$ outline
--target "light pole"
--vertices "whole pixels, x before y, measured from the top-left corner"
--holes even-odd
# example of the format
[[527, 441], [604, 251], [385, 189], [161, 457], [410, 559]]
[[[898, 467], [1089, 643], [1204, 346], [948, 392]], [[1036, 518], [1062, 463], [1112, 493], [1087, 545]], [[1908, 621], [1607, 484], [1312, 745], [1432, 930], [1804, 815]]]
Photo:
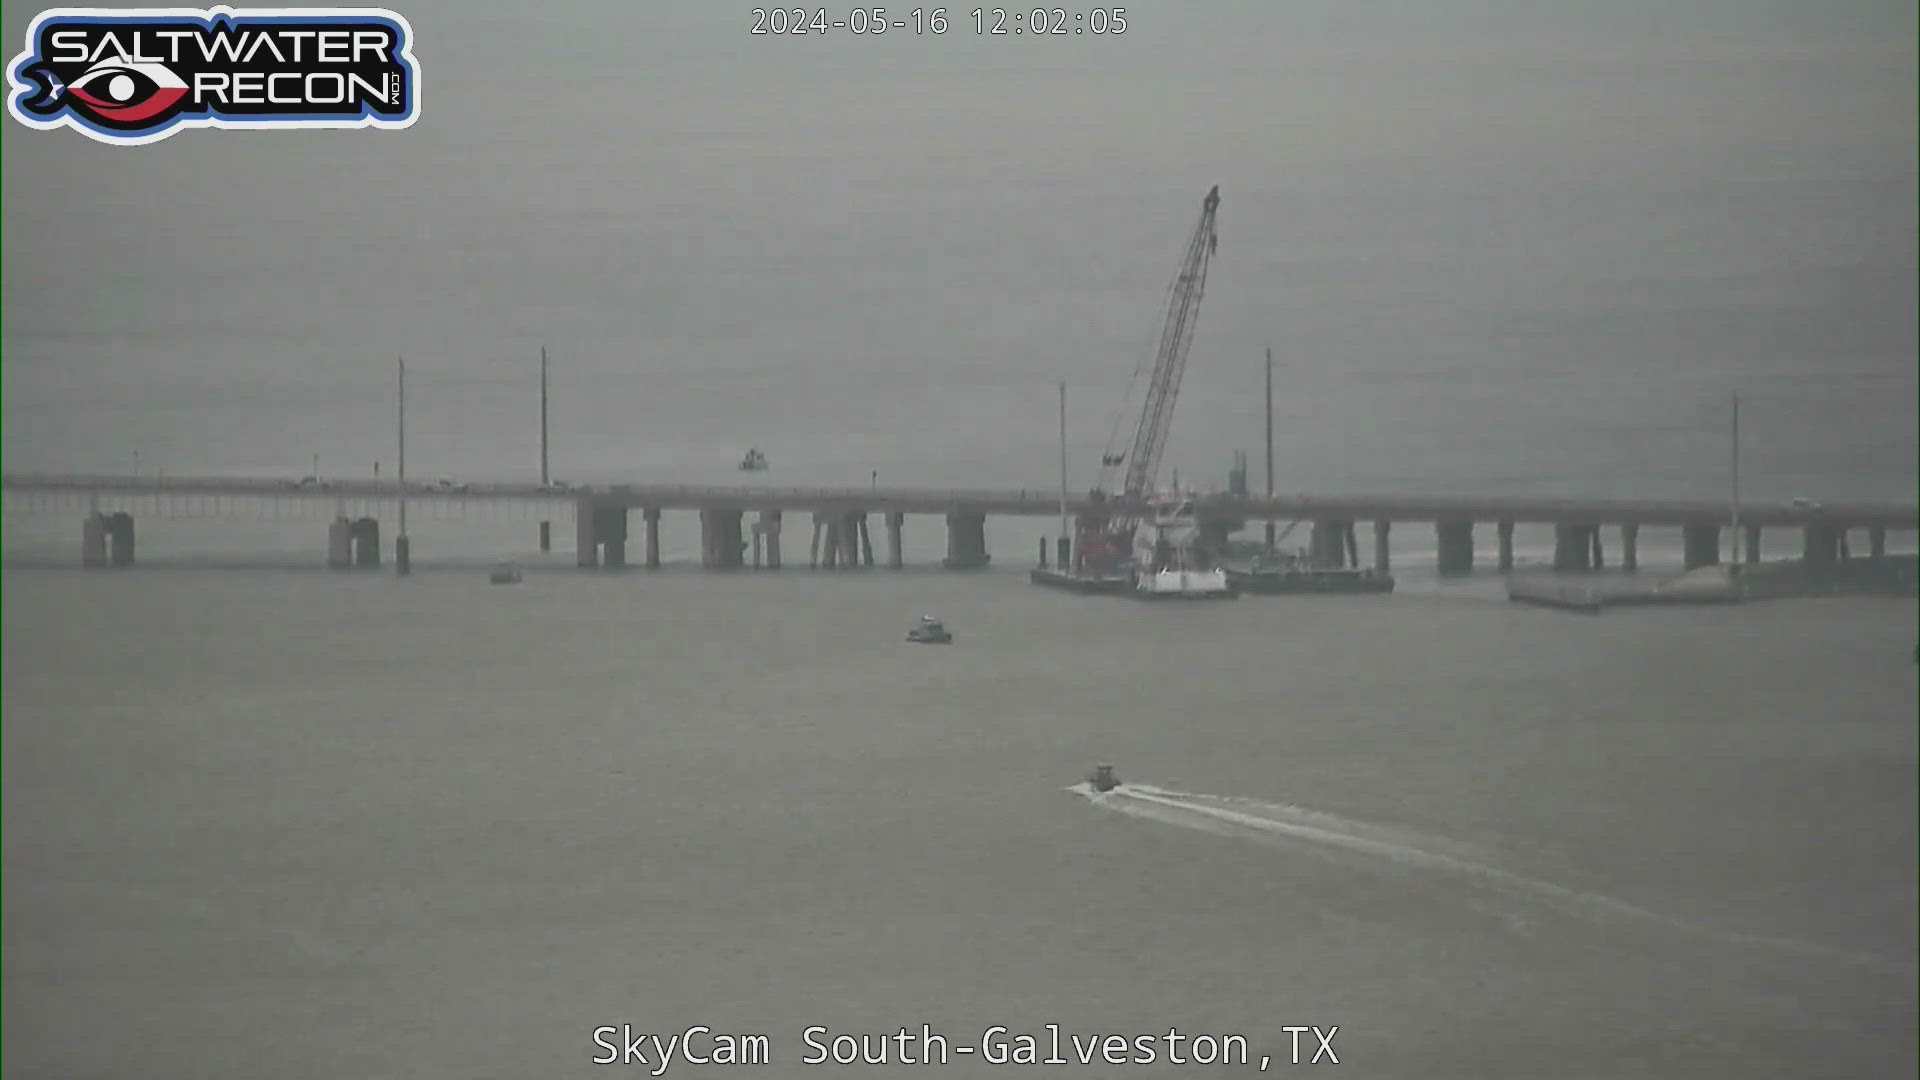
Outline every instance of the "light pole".
[[406, 446], [405, 442], [406, 390], [404, 356], [398, 359], [398, 481], [400, 489], [398, 508], [399, 528], [395, 543], [395, 560], [396, 574], [402, 576], [410, 574], [410, 542], [407, 532]]
[[[540, 351], [540, 477], [543, 490], [549, 486], [548, 405], [548, 357], [546, 348], [543, 344]], [[544, 553], [551, 550], [551, 520], [542, 519], [539, 524], [539, 550]]]

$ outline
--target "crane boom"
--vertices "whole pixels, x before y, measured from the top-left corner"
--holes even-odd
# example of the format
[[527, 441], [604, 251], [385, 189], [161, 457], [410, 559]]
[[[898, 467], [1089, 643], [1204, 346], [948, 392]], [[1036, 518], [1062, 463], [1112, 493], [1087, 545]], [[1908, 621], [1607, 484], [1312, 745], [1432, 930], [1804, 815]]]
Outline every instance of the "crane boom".
[[1210, 257], [1216, 248], [1215, 217], [1219, 199], [1217, 184], [1204, 199], [1202, 216], [1191, 237], [1172, 294], [1144, 406], [1129, 452], [1122, 495], [1132, 497], [1150, 494], [1159, 469], [1204, 290]]
[[[1095, 495], [1138, 501], [1151, 495], [1163, 457], [1174, 408], [1196, 324], [1211, 255], [1218, 248], [1214, 222], [1220, 195], [1216, 184], [1203, 201], [1202, 215], [1188, 242], [1178, 275], [1172, 286], [1158, 348], [1143, 407], [1132, 441], [1122, 453], [1103, 456], [1103, 480]], [[1079, 539], [1083, 564], [1111, 569], [1117, 560], [1124, 560], [1139, 518], [1124, 510], [1107, 519], [1096, 512], [1085, 517]]]

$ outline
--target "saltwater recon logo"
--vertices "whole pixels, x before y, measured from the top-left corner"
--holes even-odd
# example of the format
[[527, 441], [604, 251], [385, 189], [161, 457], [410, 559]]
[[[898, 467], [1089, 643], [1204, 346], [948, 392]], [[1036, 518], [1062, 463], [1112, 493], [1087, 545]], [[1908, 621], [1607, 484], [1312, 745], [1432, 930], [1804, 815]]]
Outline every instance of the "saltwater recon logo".
[[186, 128], [406, 128], [418, 118], [419, 67], [411, 52], [414, 34], [406, 20], [389, 9], [214, 9], [54, 9], [42, 12], [27, 29], [25, 48], [10, 64], [8, 110], [19, 122], [38, 129], [69, 127], [97, 141], [117, 145], [151, 144]]

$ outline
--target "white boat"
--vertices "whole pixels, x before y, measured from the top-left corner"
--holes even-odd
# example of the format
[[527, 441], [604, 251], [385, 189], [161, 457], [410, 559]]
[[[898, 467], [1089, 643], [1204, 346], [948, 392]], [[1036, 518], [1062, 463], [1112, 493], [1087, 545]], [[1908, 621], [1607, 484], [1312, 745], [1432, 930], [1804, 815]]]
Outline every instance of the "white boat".
[[1157, 498], [1150, 503], [1150, 516], [1142, 520], [1135, 533], [1132, 575], [1135, 596], [1145, 599], [1232, 599], [1238, 595], [1224, 570], [1201, 555], [1198, 543], [1200, 534], [1191, 499], [1177, 494]]

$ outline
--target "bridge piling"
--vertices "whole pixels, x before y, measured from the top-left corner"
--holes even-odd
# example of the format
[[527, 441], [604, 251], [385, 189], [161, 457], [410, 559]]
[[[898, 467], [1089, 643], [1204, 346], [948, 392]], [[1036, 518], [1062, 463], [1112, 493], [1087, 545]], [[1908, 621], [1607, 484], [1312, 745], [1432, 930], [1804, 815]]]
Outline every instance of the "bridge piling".
[[1748, 564], [1757, 564], [1761, 557], [1761, 542], [1762, 528], [1757, 525], [1749, 524], [1744, 527], [1745, 541], [1744, 562]]
[[328, 529], [327, 564], [330, 569], [349, 569], [353, 562], [353, 539], [352, 522], [344, 516], [338, 516], [330, 523]]
[[[1390, 536], [1391, 524], [1389, 520], [1381, 519], [1373, 522], [1374, 544], [1374, 568], [1377, 573], [1384, 575], [1390, 572]], [[1272, 551], [1272, 528], [1269, 524], [1267, 550]]]
[[644, 538], [644, 553], [645, 567], [650, 570], [660, 568], [660, 530], [661, 510], [656, 507], [644, 507], [643, 512]]
[[81, 560], [82, 566], [88, 568], [103, 568], [109, 565], [106, 520], [103, 514], [95, 511], [89, 513], [82, 521]]
[[1620, 526], [1622, 553], [1622, 570], [1631, 573], [1638, 571], [1637, 542], [1639, 526], [1633, 523], [1627, 523]]
[[888, 555], [888, 567], [896, 571], [902, 569], [904, 564], [903, 551], [903, 536], [904, 512], [889, 512], [886, 516], [886, 524]]
[[350, 527], [352, 546], [352, 566], [361, 569], [377, 569], [381, 563], [379, 524], [375, 518], [363, 517], [353, 521]]
[[1435, 523], [1438, 548], [1438, 573], [1443, 576], [1465, 576], [1471, 574], [1474, 560], [1473, 543], [1473, 521], [1452, 520]]
[[766, 556], [766, 568], [774, 570], [781, 569], [780, 537], [782, 524], [782, 512], [778, 510], [761, 510], [756, 528], [757, 535], [764, 537]]
[[1686, 570], [1692, 570], [1720, 563], [1719, 525], [1710, 523], [1693, 523], [1682, 526], [1683, 544], [1683, 565]]
[[1555, 525], [1555, 545], [1553, 569], [1560, 572], [1588, 571], [1594, 568], [1592, 560], [1594, 545], [1593, 534], [1597, 532], [1597, 528], [1582, 524], [1563, 523]]
[[593, 568], [598, 566], [598, 542], [595, 530], [595, 518], [592, 498], [584, 497], [576, 500], [574, 510], [576, 533], [576, 565], [581, 568]]
[[1513, 535], [1515, 524], [1512, 520], [1501, 520], [1496, 523], [1498, 550], [1498, 569], [1502, 572], [1510, 572], [1514, 565]]
[[984, 534], [985, 515], [980, 513], [951, 513], [947, 515], [948, 535], [948, 554], [942, 565], [949, 569], [976, 569], [988, 565], [990, 558], [987, 552]]
[[710, 508], [700, 511], [702, 541], [703, 567], [710, 569], [736, 569], [742, 566], [745, 543], [741, 535], [743, 512], [737, 509], [725, 508]]
[[1875, 559], [1883, 559], [1886, 555], [1886, 529], [1882, 526], [1872, 526], [1868, 528], [1869, 550], [1869, 557]]

